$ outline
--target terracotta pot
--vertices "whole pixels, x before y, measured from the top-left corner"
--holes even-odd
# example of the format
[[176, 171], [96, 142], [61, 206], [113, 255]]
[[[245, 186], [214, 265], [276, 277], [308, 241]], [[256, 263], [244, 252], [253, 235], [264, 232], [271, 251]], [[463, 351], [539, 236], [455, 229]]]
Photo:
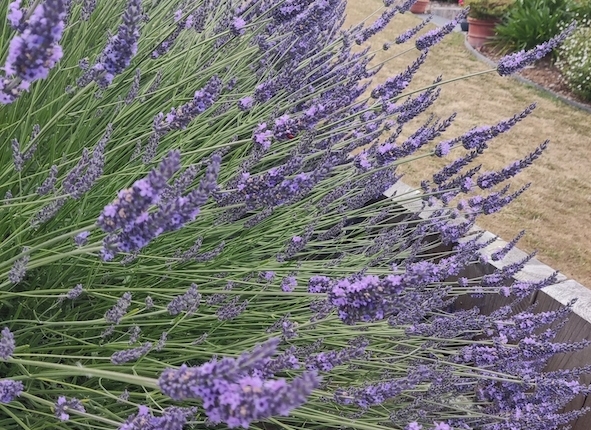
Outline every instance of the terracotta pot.
[[476, 48], [480, 48], [486, 43], [490, 41], [495, 35], [494, 29], [499, 22], [499, 20], [482, 20], [469, 17], [467, 18], [468, 24], [468, 42], [472, 47]]
[[411, 12], [415, 14], [425, 14], [429, 8], [430, 0], [418, 0], [411, 6], [410, 11]]

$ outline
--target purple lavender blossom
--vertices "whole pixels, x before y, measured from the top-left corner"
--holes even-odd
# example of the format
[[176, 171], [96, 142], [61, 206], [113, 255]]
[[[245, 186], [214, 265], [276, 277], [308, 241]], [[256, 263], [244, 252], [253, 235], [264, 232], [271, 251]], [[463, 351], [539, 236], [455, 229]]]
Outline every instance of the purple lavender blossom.
[[450, 22], [436, 29], [430, 31], [418, 38], [415, 43], [416, 48], [421, 51], [428, 49], [442, 40], [444, 36], [452, 32], [454, 28], [455, 28], [459, 21], [466, 18], [468, 14], [468, 9], [464, 9]]
[[113, 129], [112, 124], [108, 124], [102, 137], [97, 143], [91, 157], [89, 157], [88, 150], [84, 148], [80, 161], [70, 171], [62, 183], [63, 190], [70, 195], [74, 200], [80, 199], [85, 193], [89, 191], [96, 182], [103, 174], [105, 159], [104, 155], [107, 143], [109, 142]]
[[355, 39], [355, 41], [359, 46], [376, 34], [384, 29], [392, 19], [400, 10], [396, 7], [391, 8], [387, 9], [382, 13], [380, 17], [375, 20], [368, 28], [364, 29], [360, 32]]
[[297, 281], [295, 276], [288, 276], [284, 278], [283, 277], [281, 284], [281, 290], [284, 292], [292, 292], [295, 288], [297, 285]]
[[427, 56], [427, 51], [425, 50], [405, 71], [392, 78], [388, 78], [385, 83], [377, 86], [372, 91], [371, 96], [374, 98], [382, 98], [382, 100], [389, 100], [399, 95], [410, 83], [413, 76], [424, 62]]
[[126, 313], [128, 308], [131, 304], [131, 300], [132, 296], [130, 292], [125, 292], [122, 297], [118, 299], [117, 303], [109, 310], [104, 314], [105, 321], [116, 325], [120, 323], [123, 317]]
[[275, 351], [279, 340], [275, 338], [257, 348], [250, 353], [244, 353], [238, 359], [224, 358], [218, 361], [214, 359], [198, 367], [190, 367], [183, 365], [178, 369], [166, 369], [158, 379], [161, 392], [175, 400], [182, 400], [202, 397], [206, 415], [213, 424], [225, 423], [229, 428], [243, 427], [247, 429], [251, 422], [279, 415], [285, 416], [293, 409], [304, 403], [312, 390], [318, 387], [320, 381], [315, 372], [305, 372], [290, 383], [282, 379], [264, 379], [260, 377], [247, 375], [249, 370], [262, 368]]
[[309, 279], [308, 286], [308, 293], [324, 293], [328, 292], [331, 287], [331, 281], [329, 277], [323, 276], [313, 276]]
[[253, 107], [255, 99], [251, 96], [247, 96], [240, 99], [239, 98], [238, 105], [239, 109], [243, 111], [247, 111], [251, 109]]
[[542, 59], [554, 49], [563, 43], [565, 39], [575, 31], [576, 27], [576, 22], [573, 22], [564, 30], [558, 35], [528, 51], [523, 50], [518, 52], [507, 55], [499, 60], [497, 67], [497, 72], [502, 76], [506, 76], [517, 72], [538, 60]]
[[[221, 162], [220, 154], [214, 154], [198, 187], [185, 196], [180, 196], [173, 200], [160, 202], [158, 210], [152, 213], [144, 212], [139, 215], [134, 222], [125, 227], [122, 231], [114, 237], [115, 247], [113, 254], [118, 251], [129, 252], [138, 251], [149, 244], [153, 240], [163, 233], [177, 230], [183, 227], [186, 223], [194, 221], [211, 193], [217, 186], [216, 182]], [[104, 249], [109, 248], [109, 244], [105, 243]]]
[[525, 230], [522, 230], [522, 231], [518, 233], [519, 234], [500, 250], [495, 252], [491, 255], [491, 259], [494, 261], [498, 261], [503, 259], [516, 245], [519, 240], [525, 235]]
[[63, 56], [62, 48], [58, 43], [62, 36], [64, 27], [65, 5], [63, 0], [47, 0], [42, 4], [37, 6], [28, 20], [26, 27], [21, 34], [16, 36], [11, 40], [4, 69], [8, 77], [19, 78], [23, 82], [19, 85], [20, 89], [28, 89], [29, 85], [37, 80], [47, 78], [49, 71]]
[[9, 403], [21, 394], [24, 389], [24, 384], [20, 381], [16, 381], [8, 379], [0, 379], [0, 403]]
[[135, 361], [145, 355], [150, 351], [152, 347], [152, 343], [147, 342], [139, 347], [134, 348], [126, 350], [114, 352], [111, 356], [111, 363], [115, 365], [121, 365], [131, 361]]
[[242, 17], [234, 17], [231, 22], [230, 26], [231, 32], [236, 36], [244, 34], [245, 30], [246, 22]]
[[9, 4], [8, 7], [7, 19], [12, 29], [15, 30], [21, 31], [25, 28], [22, 28], [22, 21], [25, 13], [21, 7], [22, 0], [16, 0]]
[[97, 223], [102, 230], [106, 232], [112, 232], [119, 228], [126, 230], [132, 229], [133, 225], [147, 215], [145, 211], [152, 205], [157, 202], [168, 181], [180, 167], [180, 153], [177, 151], [171, 151], [163, 160], [156, 169], [152, 170], [146, 178], [136, 181], [132, 187], [128, 189], [120, 191], [117, 198], [110, 204], [105, 207], [98, 219]]
[[292, 139], [294, 138], [298, 131], [296, 121], [292, 119], [289, 115], [285, 114], [276, 119], [274, 124], [273, 131], [273, 135], [276, 139], [280, 141]]
[[330, 372], [333, 368], [364, 356], [366, 349], [370, 342], [362, 336], [349, 341], [350, 346], [338, 350], [318, 353], [307, 357], [306, 362], [306, 368], [309, 370], [316, 370], [326, 372]]
[[62, 421], [66, 421], [70, 419], [69, 411], [76, 411], [85, 412], [85, 408], [79, 400], [75, 398], [68, 399], [64, 396], [60, 396], [55, 404], [55, 416]]
[[272, 131], [267, 129], [267, 123], [262, 123], [257, 125], [257, 127], [253, 133], [253, 139], [254, 143], [258, 145], [265, 151], [266, 151], [270, 148], [273, 135]]
[[523, 120], [534, 110], [536, 106], [535, 104], [531, 104], [521, 112], [506, 120], [501, 121], [492, 126], [475, 127], [460, 137], [465, 149], [474, 149], [478, 151], [481, 151], [487, 147], [486, 142], [500, 134], [510, 130], [518, 122]]
[[95, 64], [90, 71], [100, 88], [105, 88], [111, 84], [115, 76], [122, 73], [130, 64], [132, 59], [137, 52], [137, 46], [140, 35], [140, 25], [142, 17], [142, 9], [141, 0], [128, 0], [128, 2], [122, 18], [123, 22], [118, 29], [118, 33], [110, 37], [106, 46]]
[[190, 288], [182, 295], [177, 296], [167, 305], [167, 309], [170, 315], [174, 316], [182, 312], [187, 312], [187, 315], [192, 315], [196, 311], [199, 306], [201, 298], [201, 294], [197, 290], [197, 284], [191, 284]]
[[58, 169], [56, 165], [52, 165], [50, 169], [49, 175], [40, 186], [36, 189], [36, 193], [41, 196], [47, 195], [54, 190], [57, 179]]
[[[30, 255], [26, 254], [20, 258], [15, 261], [14, 262], [8, 274], [8, 279], [11, 283], [16, 284], [20, 283], [25, 277], [26, 273], [26, 267], [30, 259]], [[29, 248], [24, 246], [22, 252], [27, 252]]]
[[499, 184], [516, 175], [528, 166], [532, 165], [535, 160], [539, 158], [546, 149], [549, 141], [545, 141], [533, 152], [523, 159], [515, 162], [498, 172], [488, 172], [483, 174], [478, 177], [476, 182], [481, 189], [487, 189]]
[[432, 20], [432, 15], [430, 15], [418, 25], [414, 27], [399, 35], [395, 40], [395, 44], [400, 44], [404, 43], [410, 39], [415, 35], [423, 28]]
[[154, 131], [158, 133], [164, 133], [173, 130], [180, 130], [185, 129], [196, 116], [202, 113], [212, 105], [216, 101], [220, 94], [222, 87], [222, 82], [217, 76], [213, 76], [205, 85], [203, 88], [195, 92], [192, 101], [177, 108], [172, 108], [170, 112], [165, 115], [161, 113], [154, 118]]
[[416, 421], [408, 424], [406, 428], [405, 426], [405, 430], [421, 430], [423, 429], [422, 425], [418, 424]]
[[248, 305], [248, 300], [240, 301], [240, 296], [235, 296], [216, 311], [216, 314], [219, 321], [227, 321], [232, 320], [239, 316], [245, 310]]
[[269, 282], [273, 281], [276, 275], [274, 271], [267, 271], [259, 273], [259, 276], [261, 279], [266, 281]]
[[92, 234], [88, 231], [83, 231], [75, 236], [74, 238], [74, 242], [77, 247], [81, 247], [86, 245], [88, 237]]
[[0, 333], [0, 360], [8, 360], [12, 355], [14, 351], [15, 347], [15, 343], [14, 336], [8, 327], [4, 327]]

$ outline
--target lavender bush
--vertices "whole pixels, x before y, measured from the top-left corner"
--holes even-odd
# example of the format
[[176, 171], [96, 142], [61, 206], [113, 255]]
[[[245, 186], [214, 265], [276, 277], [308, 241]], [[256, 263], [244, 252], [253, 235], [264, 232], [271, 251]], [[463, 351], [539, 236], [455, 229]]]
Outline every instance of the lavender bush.
[[[416, 57], [408, 68], [370, 90], [370, 51], [356, 48], [405, 13], [413, 2], [385, 2], [374, 23], [343, 30], [344, 0], [122, 1], [17, 0], [9, 4], [1, 31], [0, 109], [2, 149], [0, 153], [0, 310], [0, 429], [174, 429], [212, 427], [406, 429], [556, 429], [585, 411], [561, 413], [563, 405], [590, 388], [578, 382], [585, 369], [568, 372], [543, 372], [546, 361], [555, 354], [581, 349], [587, 344], [559, 344], [551, 342], [570, 309], [541, 313], [514, 310], [520, 299], [555, 281], [555, 276], [536, 283], [511, 281], [528, 259], [481, 277], [468, 280], [465, 268], [478, 263], [485, 240], [471, 229], [477, 216], [498, 211], [526, 189], [511, 190], [508, 180], [542, 156], [546, 143], [499, 172], [483, 172], [471, 167], [493, 138], [526, 119], [534, 105], [510, 118], [451, 137], [443, 135], [459, 112], [440, 119], [425, 114], [438, 97], [442, 78], [415, 94], [404, 91], [433, 46], [454, 26], [423, 33], [401, 28], [397, 44], [407, 43]], [[438, 158], [453, 152], [457, 159], [423, 182], [423, 194], [409, 193], [396, 199], [422, 203], [414, 212], [382, 196], [400, 178], [396, 168], [425, 146]], [[455, 298], [465, 294], [502, 294], [515, 300], [489, 316], [455, 307]], [[509, 74], [536, 58], [533, 52], [504, 59], [498, 73]], [[502, 259], [518, 238], [494, 256]]]

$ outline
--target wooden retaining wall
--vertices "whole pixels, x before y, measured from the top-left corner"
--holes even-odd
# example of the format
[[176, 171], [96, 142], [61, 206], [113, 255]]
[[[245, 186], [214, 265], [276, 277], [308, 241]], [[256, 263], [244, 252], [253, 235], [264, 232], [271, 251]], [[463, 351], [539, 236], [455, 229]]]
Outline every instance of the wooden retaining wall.
[[[522, 301], [516, 311], [520, 311], [535, 303], [535, 312], [553, 311], [577, 299], [567, 323], [558, 331], [555, 341], [572, 343], [584, 340], [591, 340], [591, 290], [571, 279], [559, 274], [557, 283], [541, 289]], [[468, 269], [467, 277], [479, 277], [523, 259], [528, 254], [514, 247], [501, 261], [492, 261], [490, 258], [493, 253], [503, 248], [507, 243], [492, 233], [485, 231], [481, 241], [497, 238], [481, 252], [489, 263], [472, 266]], [[485, 294], [484, 298], [474, 298], [466, 295], [457, 299], [456, 306], [463, 309], [479, 308], [483, 314], [487, 314], [513, 301], [499, 294]], [[423, 193], [399, 181], [383, 194], [412, 212], [421, 211], [421, 202], [416, 199]], [[546, 370], [570, 369], [591, 364], [591, 346], [582, 350], [566, 354], [559, 354], [549, 360]], [[519, 281], [538, 281], [546, 278], [557, 271], [534, 258], [513, 278]], [[565, 412], [591, 406], [591, 398], [581, 395], [566, 406]], [[573, 430], [591, 430], [591, 411], [571, 424]], [[581, 381], [591, 385], [591, 375], [585, 375]], [[434, 208], [430, 208], [429, 212], [422, 212], [421, 217], [426, 219]], [[484, 231], [476, 226], [471, 231]]]

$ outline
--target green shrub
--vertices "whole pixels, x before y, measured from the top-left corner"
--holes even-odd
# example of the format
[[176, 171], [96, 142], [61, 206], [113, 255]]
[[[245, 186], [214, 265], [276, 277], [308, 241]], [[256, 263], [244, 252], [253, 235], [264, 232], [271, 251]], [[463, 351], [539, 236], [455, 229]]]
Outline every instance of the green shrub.
[[496, 27], [497, 40], [499, 48], [504, 52], [530, 49], [560, 33], [561, 27], [572, 20], [573, 13], [570, 7], [570, 0], [517, 0], [511, 6], [502, 23]]
[[584, 99], [591, 101], [591, 18], [588, 14], [580, 23], [574, 34], [567, 39], [559, 50], [556, 64], [563, 76], [567, 84], [572, 91]]

